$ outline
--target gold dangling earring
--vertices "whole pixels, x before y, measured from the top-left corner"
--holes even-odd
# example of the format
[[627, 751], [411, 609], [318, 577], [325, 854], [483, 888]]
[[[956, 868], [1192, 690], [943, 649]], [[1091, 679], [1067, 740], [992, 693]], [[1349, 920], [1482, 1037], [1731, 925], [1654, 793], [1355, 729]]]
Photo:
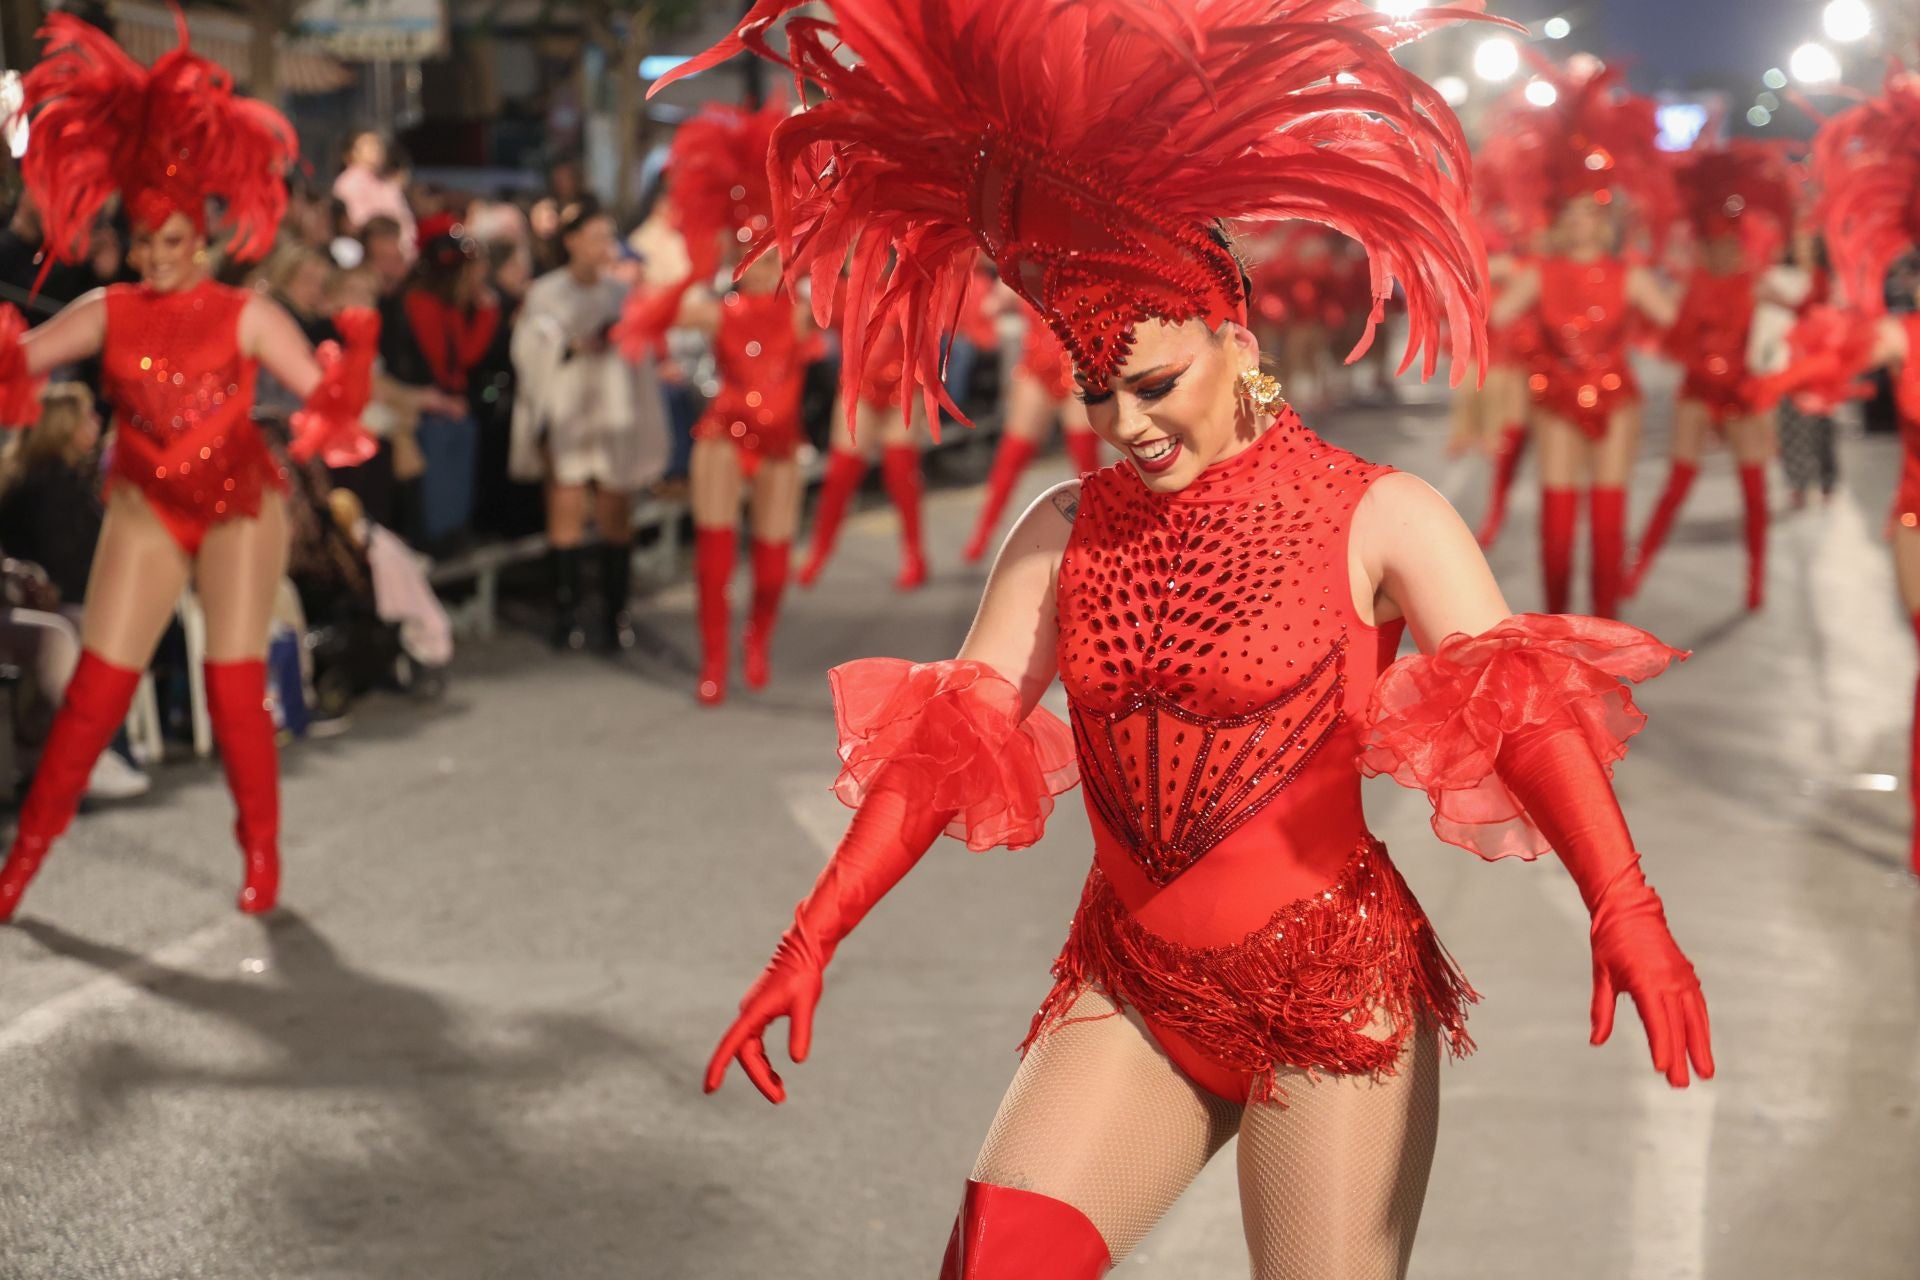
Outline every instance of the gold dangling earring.
[[1242, 371], [1239, 376], [1239, 394], [1244, 403], [1257, 412], [1273, 415], [1277, 414], [1281, 399], [1281, 384], [1277, 378], [1255, 367]]

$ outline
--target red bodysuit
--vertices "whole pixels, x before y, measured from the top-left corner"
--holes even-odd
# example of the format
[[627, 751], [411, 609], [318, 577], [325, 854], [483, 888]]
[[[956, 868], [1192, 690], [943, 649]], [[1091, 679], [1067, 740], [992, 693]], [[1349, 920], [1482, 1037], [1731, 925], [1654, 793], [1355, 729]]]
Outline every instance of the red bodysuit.
[[720, 388], [692, 432], [696, 440], [729, 440], [737, 446], [744, 472], [752, 474], [762, 460], [791, 460], [802, 438], [801, 401], [807, 365], [818, 356], [818, 336], [802, 337], [797, 330], [795, 303], [784, 290], [754, 295], [735, 290], [725, 295], [714, 345]]
[[1665, 341], [1666, 352], [1682, 366], [1685, 375], [1678, 398], [1705, 404], [1715, 425], [1752, 412], [1752, 402], [1744, 390], [1748, 377], [1746, 354], [1754, 307], [1754, 281], [1747, 271], [1722, 276], [1697, 269], [1690, 277], [1679, 314]]
[[1536, 310], [1539, 325], [1528, 384], [1534, 403], [1569, 422], [1592, 440], [1603, 438], [1614, 411], [1638, 401], [1638, 388], [1627, 359], [1631, 312], [1626, 299], [1627, 265], [1613, 258], [1580, 263], [1562, 257], [1543, 257], [1535, 261], [1541, 285]]
[[184, 551], [196, 553], [211, 525], [233, 518], [258, 516], [266, 490], [286, 491], [287, 478], [250, 416], [258, 364], [239, 349], [239, 316], [253, 293], [207, 281], [187, 290], [160, 293], [138, 285], [112, 285], [106, 292], [106, 330], [102, 356], [102, 386], [117, 425], [109, 484], [134, 483]]
[[[1257, 442], [1175, 495], [1155, 495], [1124, 464], [1087, 475], [1058, 583], [1059, 660], [1096, 847], [1095, 862], [1035, 1035], [1064, 1013], [1088, 983], [1139, 1012], [1169, 1055], [1207, 1089], [1238, 1100], [1265, 1094], [1280, 1064], [1357, 1073], [1390, 1069], [1407, 1038], [1424, 1022], [1464, 1051], [1463, 1005], [1473, 997], [1382, 848], [1366, 829], [1357, 766], [1365, 706], [1403, 628], [1364, 623], [1352, 604], [1346, 541], [1354, 507], [1371, 481], [1390, 472], [1322, 442], [1289, 411]], [[1392, 1024], [1383, 1040], [1359, 1032], [1374, 1009]]]

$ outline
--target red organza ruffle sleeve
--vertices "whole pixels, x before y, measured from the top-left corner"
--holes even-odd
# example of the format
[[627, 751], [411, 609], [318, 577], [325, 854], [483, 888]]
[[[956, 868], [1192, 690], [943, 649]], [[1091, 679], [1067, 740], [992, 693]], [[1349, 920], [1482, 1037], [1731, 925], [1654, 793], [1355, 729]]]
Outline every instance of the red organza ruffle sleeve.
[[982, 663], [958, 660], [919, 664], [877, 657], [844, 664], [830, 671], [843, 767], [832, 788], [843, 803], [858, 807], [879, 771], [889, 770], [889, 786], [903, 773], [909, 795], [935, 810], [955, 813], [945, 831], [977, 852], [1001, 845], [1014, 850], [1038, 841], [1057, 796], [1077, 784], [1078, 772], [1070, 731], [1058, 717], [1039, 707], [1022, 720], [1020, 694], [1013, 684]]
[[21, 341], [29, 328], [18, 310], [10, 304], [0, 304], [0, 427], [17, 429], [38, 423], [41, 409], [39, 396], [43, 381], [31, 375]]
[[1432, 653], [1402, 657], [1381, 674], [1370, 703], [1359, 767], [1368, 776], [1387, 774], [1406, 787], [1426, 791], [1434, 807], [1433, 828], [1438, 837], [1490, 860], [1510, 856], [1536, 858], [1550, 847], [1495, 770], [1504, 741], [1514, 735], [1562, 721], [1583, 736], [1609, 774], [1647, 718], [1635, 705], [1626, 683], [1648, 679], [1688, 655], [1629, 625], [1590, 617], [1530, 614], [1513, 616], [1478, 636], [1453, 634]]
[[381, 322], [379, 314], [370, 308], [346, 308], [333, 320], [341, 341], [323, 343], [316, 353], [323, 376], [303, 405], [290, 419], [291, 439], [289, 452], [296, 461], [305, 462], [317, 457], [327, 466], [344, 468], [360, 465], [377, 454], [379, 441], [365, 429], [362, 418], [373, 391], [373, 369], [377, 356]]

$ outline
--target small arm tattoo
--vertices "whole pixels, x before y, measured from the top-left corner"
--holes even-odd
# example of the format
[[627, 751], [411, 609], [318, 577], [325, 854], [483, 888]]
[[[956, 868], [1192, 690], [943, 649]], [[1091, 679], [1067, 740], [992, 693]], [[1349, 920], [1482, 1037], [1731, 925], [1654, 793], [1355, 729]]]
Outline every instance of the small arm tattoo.
[[1055, 493], [1051, 499], [1052, 504], [1067, 522], [1071, 524], [1076, 520], [1079, 503], [1079, 493], [1077, 488], [1070, 490], [1065, 490]]

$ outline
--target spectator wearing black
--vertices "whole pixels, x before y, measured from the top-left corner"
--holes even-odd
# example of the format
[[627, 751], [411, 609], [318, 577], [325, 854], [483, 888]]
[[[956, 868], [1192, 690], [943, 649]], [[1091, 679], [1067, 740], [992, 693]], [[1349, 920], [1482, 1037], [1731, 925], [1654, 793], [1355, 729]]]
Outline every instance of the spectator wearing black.
[[386, 376], [419, 391], [420, 414], [414, 434], [423, 468], [408, 532], [416, 547], [446, 553], [469, 532], [477, 477], [478, 431], [468, 398], [476, 371], [491, 350], [501, 324], [501, 306], [487, 280], [487, 263], [456, 222], [444, 217], [423, 229], [429, 234], [406, 284], [382, 306], [381, 352]]
[[517, 482], [508, 473], [516, 379], [511, 353], [512, 333], [532, 277], [532, 257], [524, 243], [511, 239], [485, 243], [491, 286], [500, 303], [501, 319], [491, 348], [472, 376], [469, 397], [479, 430], [479, 474], [474, 523], [477, 532], [502, 537], [518, 537], [542, 531], [547, 521], [541, 485]]

